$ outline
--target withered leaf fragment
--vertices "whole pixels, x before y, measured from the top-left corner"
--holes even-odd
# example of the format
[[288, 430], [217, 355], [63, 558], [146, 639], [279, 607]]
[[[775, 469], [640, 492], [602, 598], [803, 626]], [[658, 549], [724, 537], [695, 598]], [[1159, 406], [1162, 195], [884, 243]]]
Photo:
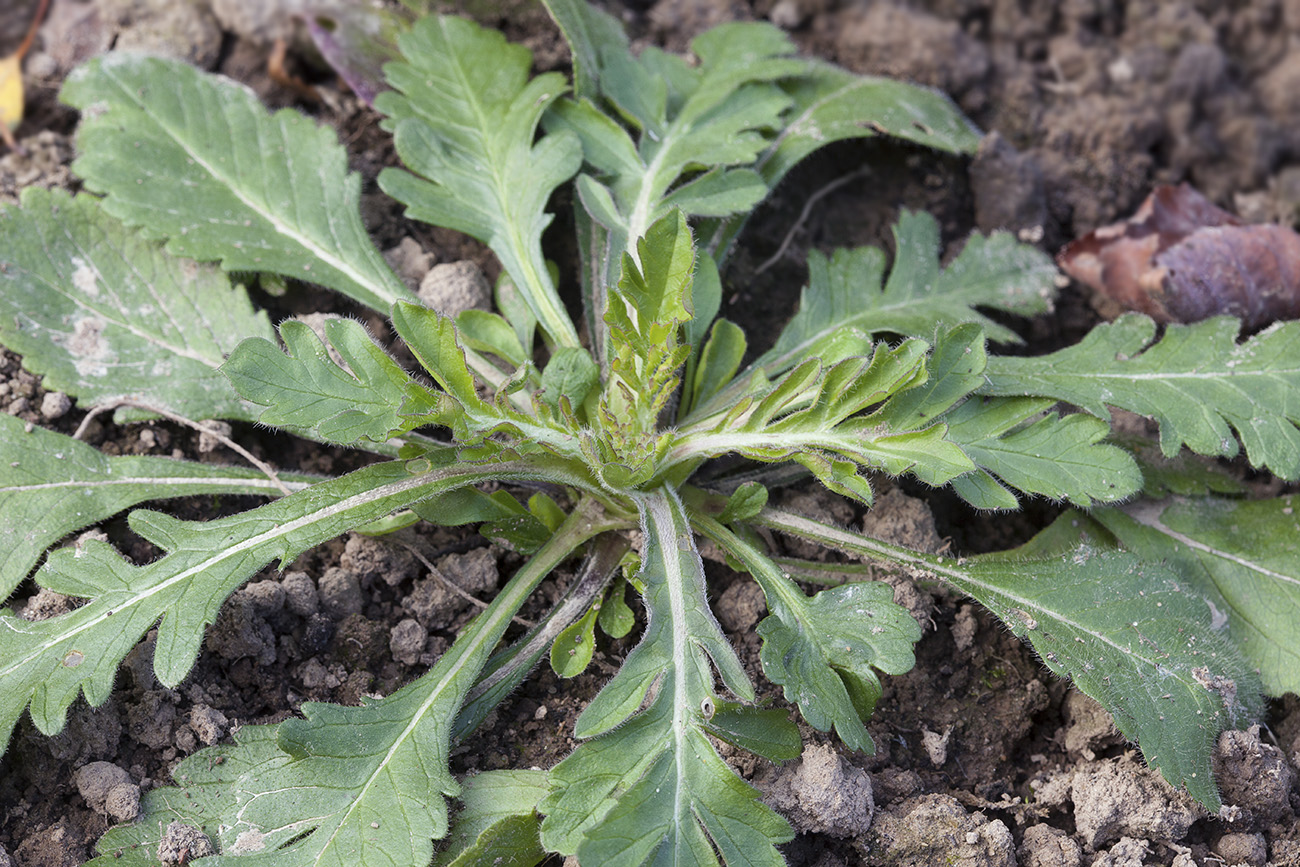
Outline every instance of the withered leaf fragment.
[[1214, 205], [1188, 184], [1158, 187], [1128, 220], [1102, 227], [1064, 247], [1057, 262], [1065, 272], [1128, 310], [1141, 311], [1161, 323], [1189, 323], [1224, 314], [1240, 317], [1246, 330], [1257, 330], [1273, 321], [1300, 318], [1300, 233], [1279, 225], [1250, 225]]

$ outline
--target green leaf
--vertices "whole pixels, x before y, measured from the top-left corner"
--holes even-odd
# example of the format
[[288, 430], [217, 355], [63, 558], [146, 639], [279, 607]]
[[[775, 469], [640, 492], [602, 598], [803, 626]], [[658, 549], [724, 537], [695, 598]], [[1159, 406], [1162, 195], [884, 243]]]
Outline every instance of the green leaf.
[[1273, 499], [1235, 502], [1214, 498], [1175, 501], [1171, 503], [1140, 502], [1124, 509], [1099, 510], [1093, 516], [1129, 550], [1146, 560], [1165, 562], [1213, 605], [1213, 625], [1222, 629], [1259, 674], [1267, 694], [1278, 697], [1288, 692], [1300, 693], [1300, 534], [1296, 514], [1300, 498], [1288, 496]]
[[497, 314], [472, 308], [463, 311], [456, 316], [456, 326], [466, 347], [481, 353], [494, 354], [516, 368], [531, 360], [521, 341], [519, 335], [506, 319]]
[[790, 721], [788, 712], [783, 710], [766, 710], [733, 702], [722, 701], [714, 708], [711, 716], [706, 713], [704, 727], [713, 736], [775, 762], [794, 760], [802, 753], [802, 739], [798, 728]]
[[217, 369], [244, 336], [274, 336], [264, 313], [255, 313], [242, 287], [233, 287], [220, 271], [171, 257], [103, 212], [98, 199], [30, 188], [24, 190], [21, 209], [5, 208], [0, 223], [0, 342], [22, 356], [27, 369], [44, 376], [45, 387], [76, 396], [83, 407], [129, 399], [163, 408], [191, 419], [216, 418], [252, 420], [255, 410], [241, 400]]
[[1113, 502], [1131, 497], [1142, 488], [1142, 475], [1130, 452], [1102, 440], [1111, 432], [1108, 423], [1081, 412], [1064, 416], [1046, 411], [1055, 401], [1032, 398], [972, 399], [946, 415], [948, 434], [979, 467], [1014, 489], [1059, 500], [1066, 500], [1085, 508], [1100, 502]]
[[[248, 512], [207, 522], [184, 522], [160, 513], [141, 510], [131, 513], [130, 528], [168, 554], [142, 567], [129, 564], [108, 544], [92, 540], [79, 549], [55, 550], [35, 577], [38, 584], [88, 602], [70, 613], [32, 623], [5, 611], [0, 615], [0, 745], [6, 742], [14, 724], [28, 704], [37, 727], [46, 734], [61, 730], [68, 705], [82, 692], [93, 707], [109, 696], [119, 662], [160, 618], [153, 671], [164, 685], [175, 686], [191, 670], [207, 625], [214, 622], [222, 602], [251, 575], [271, 561], [288, 562], [304, 550], [430, 495], [487, 479], [511, 477], [512, 465], [466, 467], [434, 466], [430, 460], [381, 463], [311, 487]], [[532, 468], [514, 467], [514, 471], [537, 478]], [[420, 464], [418, 474], [408, 468]]]
[[599, 369], [586, 350], [578, 347], [564, 347], [557, 351], [545, 368], [542, 375], [543, 399], [553, 407], [559, 407], [561, 398], [567, 399], [571, 407], [576, 411], [580, 410], [587, 396], [593, 388], [599, 384]]
[[[652, 225], [679, 206], [687, 216], [718, 216], [750, 209], [768, 192], [761, 178], [747, 167], [769, 143], [768, 130], [777, 129], [789, 100], [773, 82], [801, 72], [805, 64], [791, 56], [795, 49], [788, 37], [769, 24], [726, 24], [698, 36], [691, 45], [697, 66], [652, 47], [633, 58], [624, 37], [592, 44], [584, 37], [613, 29], [599, 14], [577, 12], [561, 2], [551, 7], [570, 39], [577, 39], [583, 100], [558, 102], [544, 120], [549, 131], [569, 130], [581, 140], [585, 158], [595, 177], [579, 181], [578, 233], [584, 260], [590, 263], [582, 276], [594, 346], [601, 364], [608, 365], [605, 323], [591, 312], [605, 309], [605, 289], [617, 283], [623, 254], [636, 255], [636, 243]], [[598, 106], [596, 91], [635, 129], [632, 134], [612, 122]]]
[[896, 257], [889, 278], [882, 286], [885, 259], [880, 249], [868, 247], [837, 250], [829, 261], [816, 250], [809, 255], [809, 285], [804, 289], [798, 312], [778, 337], [776, 344], [753, 364], [771, 376], [812, 355], [816, 355], [827, 340], [852, 327], [865, 335], [889, 332], [910, 336], [930, 337], [937, 327], [946, 329], [962, 322], [980, 323], [991, 340], [1020, 343], [1018, 335], [975, 310], [979, 307], [1026, 315], [1046, 312], [1055, 293], [1056, 269], [1049, 258], [1008, 234], [972, 235], [959, 255], [942, 270], [939, 264], [939, 234], [937, 221], [927, 213], [903, 211], [894, 229]]
[[[38, 561], [45, 549], [64, 537], [144, 501], [203, 494], [280, 496], [281, 489], [257, 470], [196, 463], [152, 456], [109, 456], [73, 438], [38, 427], [30, 427], [16, 417], [0, 414], [0, 599], [7, 598]], [[295, 474], [283, 474], [280, 481], [290, 490], [299, 490], [318, 479]]]
[[615, 17], [583, 0], [545, 0], [545, 4], [551, 16], [560, 28], [570, 48], [573, 59], [576, 95], [580, 98], [595, 99], [600, 91], [600, 79], [602, 71], [601, 54], [608, 52], [628, 53], [628, 40], [623, 28]]
[[[547, 849], [605, 867], [636, 867], [643, 864], [717, 865], [716, 850], [727, 865], [779, 865], [784, 863], [773, 844], [792, 839], [788, 824], [758, 800], [758, 793], [732, 773], [710, 745], [705, 728], [720, 703], [712, 684], [714, 667], [739, 697], [752, 700], [752, 690], [737, 659], [707, 608], [701, 561], [679, 499], [670, 489], [636, 495], [646, 542], [642, 561], [648, 619], [645, 634], [622, 668], [579, 717], [576, 730], [580, 737], [593, 737], [551, 771], [552, 791], [537, 807], [543, 813], [542, 840]], [[647, 707], [638, 710], [655, 685]]]
[[[446, 798], [460, 792], [447, 767], [451, 733], [458, 711], [487, 659], [521, 605], [551, 571], [579, 545], [608, 527], [588, 505], [577, 508], [571, 523], [556, 534], [548, 548], [521, 569], [425, 675], [383, 699], [365, 699], [359, 708], [310, 702], [301, 706], [305, 718], [241, 729], [233, 746], [195, 755], [178, 778], [186, 784], [206, 785], [204, 816], [216, 825], [214, 839], [224, 857], [240, 856], [240, 862], [271, 867], [306, 864], [370, 867], [398, 864], [427, 864], [433, 856], [431, 840], [445, 836], [449, 827]], [[240, 771], [237, 776], [224, 766], [232, 762]], [[273, 732], [275, 750], [267, 742]]]
[[257, 421], [325, 442], [347, 445], [365, 440], [379, 444], [422, 425], [440, 421], [441, 396], [416, 382], [373, 341], [360, 323], [349, 319], [327, 319], [324, 328], [330, 347], [339, 354], [342, 364], [336, 363], [321, 340], [306, 323], [294, 320], [283, 321], [279, 330], [288, 354], [266, 339], [254, 338], [240, 342], [222, 369], [240, 395], [250, 402], [268, 407]]
[[1238, 436], [1253, 467], [1266, 467], [1284, 479], [1300, 479], [1300, 408], [1292, 398], [1300, 386], [1300, 323], [1281, 322], [1238, 344], [1239, 321], [1222, 316], [1195, 324], [1167, 326], [1163, 337], [1154, 342], [1156, 323], [1141, 314], [1126, 314], [1113, 322], [1097, 326], [1078, 344], [1046, 356], [1030, 358], [992, 358], [988, 366], [988, 382], [981, 392], [998, 395], [1036, 395], [1070, 402], [1101, 418], [1108, 418], [1107, 406], [1128, 410], [1158, 420], [1162, 453], [1171, 457], [1184, 445], [1201, 455], [1232, 457], [1238, 453]]
[[504, 867], [533, 867], [547, 857], [539, 841], [539, 821], [535, 811], [536, 805], [548, 791], [548, 777], [545, 771], [497, 770], [469, 776], [461, 782], [460, 810], [455, 817], [443, 852], [434, 862], [435, 867], [471, 867], [488, 864]]
[[768, 501], [768, 491], [762, 484], [751, 481], [745, 481], [736, 490], [727, 500], [726, 504], [718, 517], [720, 523], [727, 524], [746, 521], [754, 516], [764, 508]]
[[[783, 129], [754, 164], [769, 189], [775, 189], [792, 167], [817, 150], [836, 141], [884, 134], [952, 153], [975, 153], [981, 136], [947, 96], [938, 91], [894, 79], [857, 75], [827, 63], [810, 60], [801, 74], [781, 81], [781, 86], [794, 102], [784, 118]], [[739, 214], [702, 229], [703, 246], [722, 262], [749, 214]]]
[[599, 606], [591, 606], [584, 615], [559, 633], [556, 637], [550, 652], [550, 664], [553, 671], [562, 678], [572, 678], [585, 671], [592, 659], [594, 650], [596, 620], [599, 612]]
[[843, 743], [854, 749], [874, 754], [874, 744], [864, 725], [883, 691], [875, 670], [902, 675], [914, 666], [913, 646], [921, 637], [921, 629], [905, 608], [894, 603], [892, 586], [881, 582], [847, 583], [806, 597], [775, 563], [760, 550], [712, 520], [696, 516], [696, 525], [742, 564], [762, 586], [771, 614], [760, 623], [756, 632], [763, 640], [761, 660], [767, 679], [782, 686], [787, 700], [796, 703], [807, 722], [824, 733], [834, 728]]
[[895, 475], [909, 471], [930, 485], [944, 484], [977, 468], [958, 446], [947, 439], [944, 423], [898, 430], [889, 424], [891, 398], [926, 382], [925, 341], [912, 339], [893, 348], [881, 343], [870, 356], [851, 356], [824, 370], [813, 360], [806, 361], [769, 387], [765, 395], [759, 390], [740, 401], [726, 415], [718, 414], [678, 431], [664, 461], [669, 464], [735, 453], [770, 464], [794, 459], [808, 468], [830, 490], [871, 503], [870, 487], [860, 470], [873, 466]]
[[1029, 642], [1052, 672], [1071, 678], [1077, 687], [1109, 710], [1119, 731], [1140, 746], [1146, 760], [1174, 785], [1182, 787], [1214, 813], [1221, 805], [1210, 764], [1219, 733], [1226, 728], [1241, 728], [1255, 721], [1262, 713], [1258, 676], [1213, 626], [1210, 606], [1175, 571], [1128, 555], [1081, 547], [1066, 557], [1039, 561], [1017, 561], [1010, 556], [967, 560], [964, 574], [944, 574], [956, 587], [984, 604], [1021, 638]]
[[627, 635], [635, 624], [635, 614], [625, 601], [627, 582], [620, 573], [612, 582], [601, 605], [597, 622], [603, 632], [613, 639], [619, 639]]
[[550, 338], [561, 346], [580, 346], [577, 333], [559, 298], [541, 252], [541, 236], [552, 217], [544, 211], [552, 191], [579, 170], [582, 147], [569, 133], [546, 135], [534, 144], [535, 129], [545, 108], [567, 88], [558, 72], [527, 79], [532, 55], [525, 47], [507, 44], [502, 35], [457, 17], [430, 16], [418, 22], [399, 42], [406, 61], [387, 65], [386, 72], [395, 91], [379, 95], [375, 105], [388, 116], [385, 126], [393, 131], [397, 150], [410, 172], [386, 168], [379, 177], [382, 189], [406, 205], [409, 217], [467, 233], [491, 247]]
[[1220, 731], [1252, 723], [1263, 712], [1258, 677], [1234, 646], [1214, 629], [1213, 608], [1184, 577], [1164, 566], [1145, 562], [1128, 553], [1080, 545], [1061, 556], [1043, 556], [1033, 548], [954, 560], [923, 554], [771, 508], [755, 519], [756, 523], [851, 552], [933, 574], [984, 604], [1021, 639], [1028, 641], [1052, 672], [1071, 678], [1080, 690], [1103, 704], [1124, 736], [1137, 742], [1147, 761], [1174, 785], [1182, 787], [1214, 813], [1221, 805], [1210, 763]]
[[347, 156], [333, 131], [292, 110], [269, 115], [250, 89], [174, 60], [114, 52], [93, 59], [69, 75], [61, 98], [83, 112], [74, 170], [92, 190], [106, 195], [104, 209], [131, 224], [143, 226], [152, 237], [167, 239], [169, 252], [203, 261], [219, 260], [228, 271], [272, 272], [326, 286], [384, 313], [396, 299], [411, 295], [372, 244], [359, 215], [360, 177], [348, 171]]
[[[690, 398], [691, 404], [705, 403], [733, 379], [743, 359], [747, 346], [743, 330], [737, 325], [726, 319], [719, 319], [714, 324], [708, 339], [699, 355], [699, 360], [695, 372]], [[689, 415], [690, 406], [683, 405], [684, 415]]]

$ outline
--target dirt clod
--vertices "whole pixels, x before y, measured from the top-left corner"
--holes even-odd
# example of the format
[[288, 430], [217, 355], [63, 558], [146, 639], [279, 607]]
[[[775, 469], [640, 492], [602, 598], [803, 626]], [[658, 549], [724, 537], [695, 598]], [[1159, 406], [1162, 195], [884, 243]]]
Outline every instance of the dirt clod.
[[229, 727], [229, 721], [225, 714], [205, 704], [197, 704], [191, 709], [189, 721], [190, 727], [201, 742], [206, 745], [211, 745], [222, 739]]
[[390, 634], [389, 647], [393, 657], [397, 661], [406, 665], [414, 665], [418, 663], [427, 643], [427, 630], [416, 620], [408, 618], [401, 621], [393, 627]]
[[364, 601], [358, 577], [353, 571], [339, 567], [330, 567], [319, 580], [320, 605], [323, 612], [335, 620], [342, 620], [351, 615], [360, 613], [363, 609]]
[[1251, 867], [1262, 867], [1268, 859], [1267, 846], [1263, 835], [1258, 833], [1226, 833], [1213, 845], [1213, 851], [1226, 863], [1232, 865], [1251, 865]]
[[454, 317], [465, 310], [472, 309], [489, 310], [491, 306], [491, 288], [480, 267], [473, 261], [464, 260], [456, 262], [434, 265], [420, 283], [418, 293], [421, 300], [429, 307], [448, 317]]
[[1165, 841], [1179, 841], [1202, 812], [1190, 797], [1174, 790], [1155, 772], [1142, 765], [1134, 758], [1127, 755], [1116, 760], [1100, 761], [1082, 765], [1074, 773], [1072, 784], [1075, 823], [1084, 846], [1094, 851], [1106, 844], [1126, 836]]
[[1018, 850], [1019, 867], [1079, 867], [1082, 863], [1082, 852], [1080, 847], [1065, 831], [1046, 824], [1032, 825], [1025, 830], [1022, 842]]
[[174, 864], [183, 865], [193, 860], [215, 854], [215, 850], [210, 839], [198, 828], [179, 821], [173, 821], [168, 826], [158, 846], [157, 859], [164, 864]]
[[1224, 802], [1249, 814], [1238, 817], [1238, 827], [1242, 827], [1245, 820], [1253, 819], [1262, 825], [1283, 819], [1294, 822], [1294, 815], [1290, 806], [1289, 793], [1293, 783], [1293, 773], [1281, 751], [1277, 747], [1260, 741], [1260, 728], [1255, 726], [1246, 731], [1226, 731], [1220, 735], [1216, 757], [1217, 761], [1216, 776], [1220, 783]]
[[798, 831], [823, 833], [842, 838], [858, 837], [870, 828], [875, 810], [870, 777], [862, 770], [853, 766], [827, 745], [812, 745], [805, 749], [800, 760], [773, 772], [766, 784], [769, 802], [773, 808], [787, 817]]
[[762, 589], [752, 580], [740, 580], [735, 582], [722, 593], [718, 600], [716, 608], [719, 620], [724, 629], [733, 633], [746, 633], [752, 630], [767, 611]]
[[1000, 820], [989, 821], [982, 813], [968, 814], [956, 799], [945, 795], [927, 794], [905, 800], [878, 815], [873, 829], [862, 846], [865, 862], [886, 867], [928, 867], [935, 864], [949, 864], [961, 867], [1017, 867], [1014, 838], [1006, 825]]

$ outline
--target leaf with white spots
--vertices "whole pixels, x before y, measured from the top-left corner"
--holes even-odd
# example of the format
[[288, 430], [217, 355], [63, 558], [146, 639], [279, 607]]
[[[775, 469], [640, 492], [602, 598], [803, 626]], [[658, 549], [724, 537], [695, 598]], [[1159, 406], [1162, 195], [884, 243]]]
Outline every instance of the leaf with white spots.
[[252, 420], [260, 410], [243, 401], [217, 368], [242, 339], [254, 336], [275, 339], [265, 313], [254, 311], [243, 288], [232, 284], [218, 269], [173, 257], [105, 213], [95, 198], [27, 188], [20, 208], [6, 208], [0, 218], [0, 344], [23, 356], [25, 368], [44, 376], [45, 388], [72, 394], [83, 408], [128, 399], [159, 407], [192, 419], [217, 418]]
[[332, 130], [295, 111], [267, 112], [250, 89], [222, 77], [206, 74], [180, 61], [114, 51], [91, 60], [69, 76], [60, 98], [83, 111], [77, 142], [79, 155], [73, 167], [91, 190], [107, 195], [105, 209], [130, 224], [143, 227], [152, 238], [167, 239], [169, 252], [201, 261], [220, 261], [226, 269], [276, 273], [332, 288], [385, 313], [395, 300], [411, 296], [372, 243], [359, 214], [361, 177], [348, 171], [347, 154]]

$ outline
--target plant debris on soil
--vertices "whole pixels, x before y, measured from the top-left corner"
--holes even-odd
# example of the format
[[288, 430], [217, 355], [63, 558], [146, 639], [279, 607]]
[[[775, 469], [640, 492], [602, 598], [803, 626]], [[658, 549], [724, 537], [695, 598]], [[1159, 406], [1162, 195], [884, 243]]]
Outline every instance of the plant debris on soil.
[[[789, 31], [803, 50], [858, 72], [902, 77], [946, 90], [988, 135], [973, 161], [879, 140], [836, 145], [801, 167], [755, 216], [727, 275], [723, 314], [741, 324], [760, 349], [793, 311], [808, 249], [889, 243], [887, 228], [902, 207], [935, 213], [950, 245], [974, 230], [1009, 229], [1049, 250], [1132, 213], [1156, 184], [1188, 182], [1247, 223], [1297, 224], [1300, 211], [1300, 1], [1242, 0], [1232, 3], [1143, 0], [915, 0], [660, 0], [615, 8], [641, 40], [681, 51], [695, 34], [726, 20], [766, 19]], [[1040, 867], [1236, 864], [1300, 866], [1300, 698], [1275, 701], [1263, 726], [1222, 735], [1218, 749], [1219, 782], [1231, 811], [1213, 818], [1146, 768], [1100, 707], [1051, 676], [1018, 640], [962, 598], [878, 569], [925, 629], [912, 673], [889, 679], [869, 727], [878, 753], [856, 755], [800, 723], [807, 746], [801, 759], [779, 767], [723, 746], [723, 753], [801, 833], [783, 849], [791, 865], [980, 865]], [[205, 640], [205, 654], [182, 687], [164, 690], [153, 678], [148, 641], [129, 656], [112, 698], [99, 709], [76, 704], [61, 735], [44, 738], [25, 721], [0, 764], [0, 865], [58, 867], [86, 862], [107, 826], [135, 818], [141, 792], [166, 783], [176, 762], [245, 724], [279, 721], [309, 700], [356, 704], [364, 694], [387, 694], [432, 664], [517, 560], [472, 532], [423, 525], [380, 540], [352, 534], [301, 555], [283, 574], [269, 568], [233, 596]], [[294, 104], [300, 93], [267, 77], [267, 22], [238, 22], [219, 0], [55, 0], [25, 65], [28, 102], [17, 137], [25, 152], [0, 153], [0, 201], [13, 202], [24, 186], [69, 187], [75, 114], [56, 100], [63, 76], [87, 55], [116, 46], [178, 55], [247, 83], [272, 105]], [[337, 128], [366, 184], [367, 226], [414, 289], [475, 294], [498, 268], [484, 247], [449, 232], [407, 222], [373, 182], [394, 157], [367, 109], [290, 32], [292, 73], [312, 84], [321, 101], [304, 107]], [[1014, 515], [975, 515], [954, 500], [882, 481], [877, 505], [867, 514], [829, 494], [786, 492], [803, 511], [917, 548], [972, 553], [1025, 540], [1058, 513], [1046, 502]], [[572, 721], [636, 636], [601, 646], [591, 671], [569, 682], [543, 670], [452, 755], [458, 774], [503, 767], [550, 767], [574, 748]], [[213, 439], [165, 422], [118, 426], [98, 415], [81, 435], [106, 453], [172, 455], [227, 464], [241, 459]], [[708, 565], [719, 618], [767, 699], [782, 708], [781, 691], [762, 679], [754, 627], [764, 612], [761, 592], [716, 561]], [[530, 46], [540, 69], [568, 69], [563, 40], [539, 5], [468, 0], [460, 10]], [[0, 409], [32, 423], [72, 434], [84, 416], [5, 353], [0, 356]], [[337, 474], [366, 459], [236, 426], [232, 438], [276, 466]], [[1046, 352], [1080, 336], [1098, 320], [1089, 291], [1067, 287], [1054, 315], [1019, 324], [1032, 352]], [[275, 319], [323, 311], [359, 316], [383, 340], [386, 323], [328, 294], [297, 286], [286, 295], [258, 294]], [[33, 619], [66, 610], [70, 599], [28, 589], [9, 602]], [[195, 498], [181, 505], [181, 518], [215, 518], [246, 506], [227, 498]], [[118, 520], [97, 529], [139, 562], [155, 555]], [[21, 41], [29, 14], [0, 15], [0, 57]], [[561, 594], [563, 574], [545, 585], [524, 617], [537, 616]], [[1263, 497], [1288, 488], [1241, 474]], [[549, 239], [558, 262], [570, 257], [560, 228]]]

